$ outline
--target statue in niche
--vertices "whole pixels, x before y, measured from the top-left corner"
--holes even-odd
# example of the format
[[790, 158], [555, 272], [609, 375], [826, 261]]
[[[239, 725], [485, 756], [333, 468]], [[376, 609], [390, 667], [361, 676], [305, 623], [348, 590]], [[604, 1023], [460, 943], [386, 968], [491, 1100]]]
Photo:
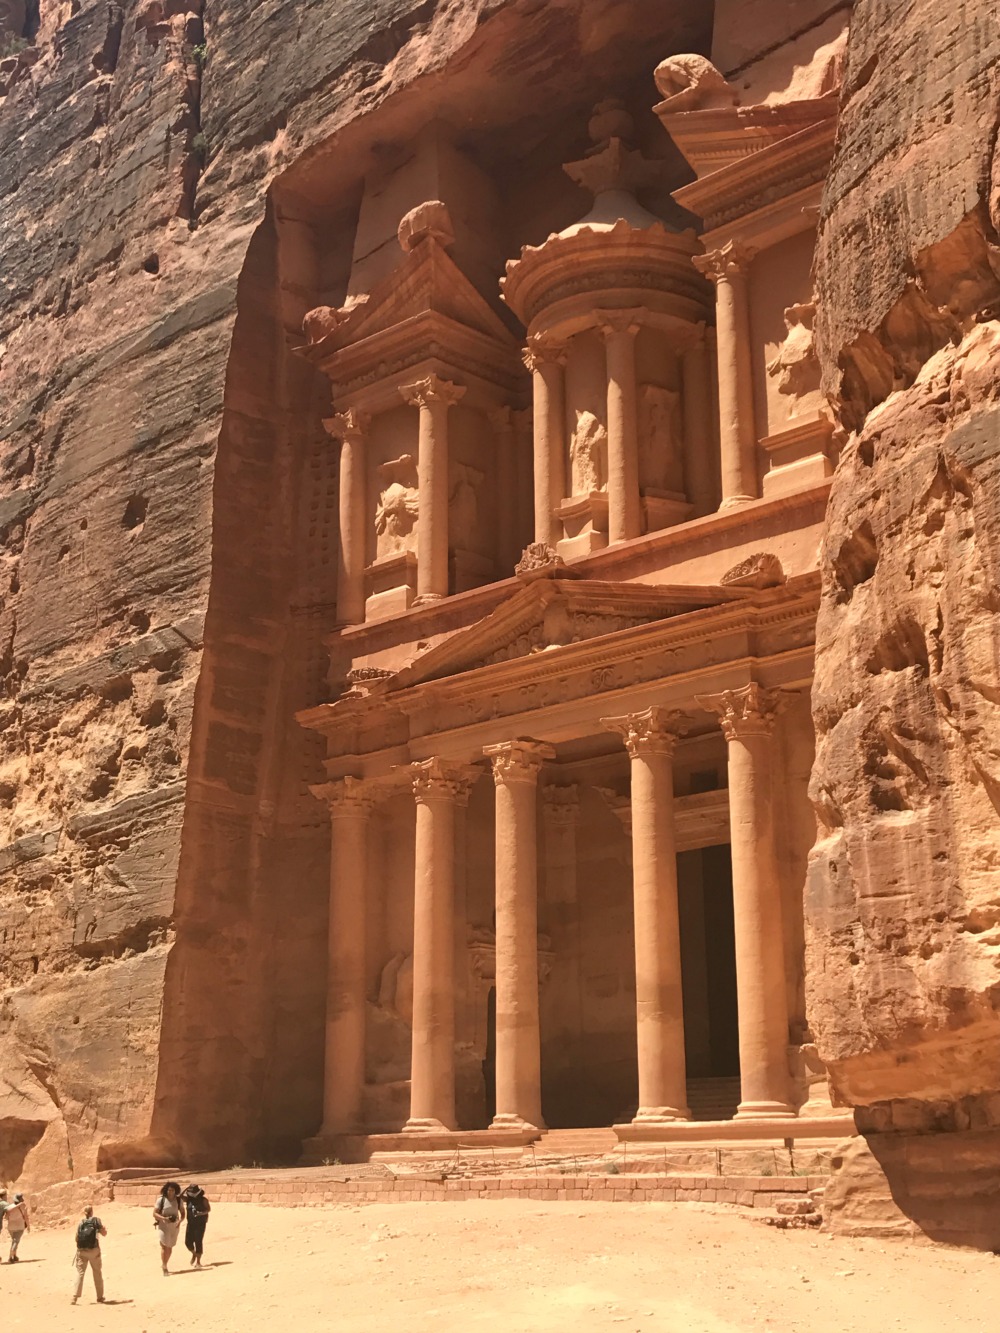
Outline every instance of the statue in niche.
[[815, 412], [823, 403], [820, 387], [821, 370], [814, 346], [815, 301], [789, 306], [784, 312], [786, 335], [775, 357], [767, 366], [767, 375], [777, 379], [778, 393], [790, 397], [789, 416], [793, 417]]
[[449, 503], [449, 544], [454, 548], [469, 550], [474, 546], [479, 523], [479, 488], [484, 479], [482, 472], [466, 464], [459, 463], [454, 467], [455, 482], [451, 491]]
[[681, 397], [679, 393], [654, 384], [643, 384], [639, 391], [639, 462], [641, 483], [644, 489], [679, 494], [684, 494], [681, 409]]
[[378, 472], [382, 487], [375, 517], [376, 535], [376, 558], [381, 559], [414, 549], [415, 543], [414, 529], [418, 514], [418, 494], [415, 465], [412, 455], [407, 454], [378, 466]]
[[607, 484], [607, 429], [591, 411], [578, 411], [576, 413], [576, 424], [570, 444], [571, 482], [571, 493], [576, 496], [604, 490]]

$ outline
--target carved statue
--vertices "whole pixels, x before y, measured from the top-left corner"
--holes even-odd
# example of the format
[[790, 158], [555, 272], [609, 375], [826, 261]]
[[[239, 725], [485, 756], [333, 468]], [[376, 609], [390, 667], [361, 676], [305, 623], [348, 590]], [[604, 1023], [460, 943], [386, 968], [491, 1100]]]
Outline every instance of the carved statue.
[[405, 253], [409, 253], [421, 242], [430, 236], [441, 245], [447, 247], [455, 242], [455, 234], [449, 211], [445, 203], [439, 200], [431, 200], [418, 205], [407, 213], [400, 222], [397, 233], [398, 242]]
[[576, 414], [577, 420], [570, 446], [571, 476], [572, 495], [583, 495], [606, 489], [607, 482], [607, 434], [604, 426], [592, 412], [578, 410]]
[[376, 557], [380, 559], [415, 548], [414, 528], [418, 514], [418, 493], [413, 456], [406, 454], [394, 460], [381, 464], [378, 470], [383, 485], [375, 518], [377, 540]]
[[738, 93], [715, 66], [706, 57], [696, 54], [679, 54], [667, 58], [656, 67], [654, 78], [658, 89], [672, 111], [693, 111], [737, 105], [739, 100]]
[[644, 488], [683, 494], [684, 486], [682, 442], [682, 426], [680, 418], [681, 394], [653, 384], [643, 384], [639, 391], [639, 461], [641, 482]]
[[342, 307], [319, 306], [307, 312], [303, 319], [302, 328], [310, 344], [314, 344], [333, 334], [339, 326], [347, 320], [354, 310], [368, 302], [369, 294], [363, 293], [347, 297]]
[[775, 357], [767, 366], [767, 375], [778, 380], [778, 392], [793, 399], [789, 409], [789, 416], [797, 416], [809, 411], [814, 411], [823, 404], [820, 389], [821, 370], [815, 350], [813, 329], [816, 310], [815, 301], [790, 306], [785, 311], [786, 336]]
[[449, 527], [450, 545], [454, 548], [469, 550], [474, 543], [479, 521], [479, 487], [484, 479], [482, 472], [466, 464], [458, 464], [455, 469], [457, 478], [451, 492], [449, 506]]

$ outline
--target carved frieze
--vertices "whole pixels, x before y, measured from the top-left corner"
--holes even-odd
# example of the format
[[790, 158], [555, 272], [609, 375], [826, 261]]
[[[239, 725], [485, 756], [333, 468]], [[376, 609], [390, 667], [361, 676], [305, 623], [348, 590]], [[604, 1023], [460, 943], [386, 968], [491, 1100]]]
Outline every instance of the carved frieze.
[[541, 542], [537, 542], [528, 544], [515, 568], [515, 573], [520, 576], [526, 576], [544, 572], [552, 572], [565, 566], [565, 562], [552, 546]]
[[720, 579], [720, 585], [730, 587], [746, 587], [760, 590], [782, 586], [787, 581], [779, 558], [768, 552], [760, 552], [751, 555], [724, 573]]

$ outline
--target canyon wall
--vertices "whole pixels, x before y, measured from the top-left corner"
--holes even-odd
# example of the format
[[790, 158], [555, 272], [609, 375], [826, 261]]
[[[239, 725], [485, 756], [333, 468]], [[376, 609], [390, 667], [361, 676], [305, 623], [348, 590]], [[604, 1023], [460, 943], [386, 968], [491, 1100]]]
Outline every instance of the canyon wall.
[[846, 441], [833, 486], [825, 542], [813, 705], [818, 745], [811, 790], [820, 825], [806, 891], [810, 1020], [838, 1091], [856, 1112], [869, 1144], [848, 1153], [830, 1191], [833, 1224], [863, 1229], [883, 1224], [995, 1248], [1000, 1242], [1000, 677], [998, 625], [1000, 556], [1000, 211], [1000, 35], [994, 6], [970, 0], [946, 7], [924, 0], [890, 10], [875, 0], [859, 0], [853, 14], [838, 141], [825, 198], [817, 256], [818, 340], [827, 390], [838, 407]]

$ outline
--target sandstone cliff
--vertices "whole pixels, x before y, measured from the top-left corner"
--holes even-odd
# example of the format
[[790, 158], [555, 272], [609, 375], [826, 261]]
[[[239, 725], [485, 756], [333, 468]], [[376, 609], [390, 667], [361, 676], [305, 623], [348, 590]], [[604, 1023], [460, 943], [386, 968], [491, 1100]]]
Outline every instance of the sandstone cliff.
[[1000, 276], [997, 131], [1000, 124], [1000, 33], [993, 4], [919, 2], [900, 10], [860, 0], [853, 15], [838, 144], [826, 194], [817, 259], [820, 312], [818, 335], [827, 386], [849, 435], [833, 485], [823, 557], [824, 593], [818, 628], [814, 712], [818, 746], [811, 791], [821, 824], [807, 887], [811, 1020], [838, 1091], [852, 1105], [903, 1211], [930, 1235], [996, 1245], [1000, 1232], [996, 1191], [1000, 1141], [1000, 661], [997, 638], [1000, 558]]

